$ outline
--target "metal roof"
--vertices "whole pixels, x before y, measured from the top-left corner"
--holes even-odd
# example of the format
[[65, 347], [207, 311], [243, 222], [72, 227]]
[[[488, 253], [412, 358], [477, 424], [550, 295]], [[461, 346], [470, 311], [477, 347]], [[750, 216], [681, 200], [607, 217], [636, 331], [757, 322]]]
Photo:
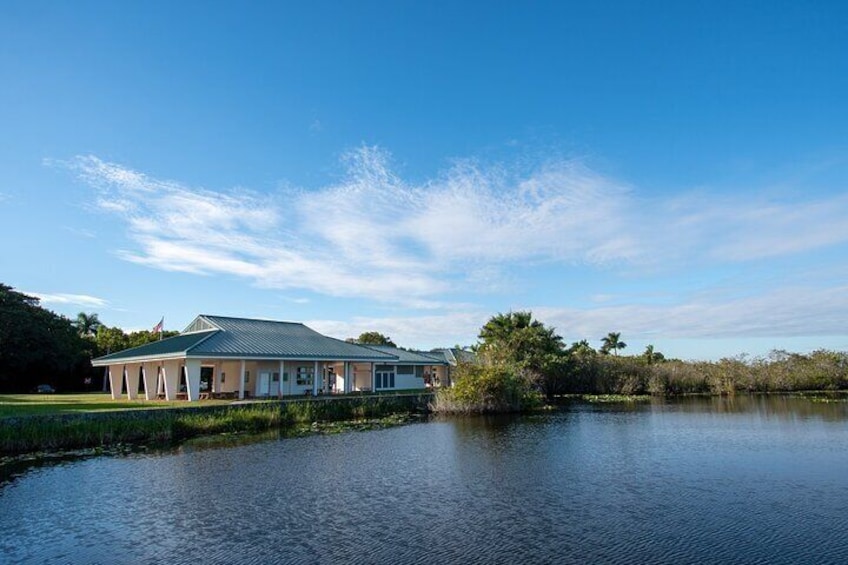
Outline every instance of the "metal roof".
[[444, 359], [449, 365], [456, 365], [459, 363], [477, 363], [477, 358], [475, 353], [461, 349], [455, 348], [440, 348], [427, 353], [430, 355]]
[[390, 354], [396, 357], [395, 364], [420, 364], [433, 365], [446, 364], [445, 360], [442, 356], [413, 351], [406, 350], [391, 346], [383, 345], [367, 345], [363, 346], [383, 353]]
[[187, 333], [139, 347], [126, 350], [95, 359], [92, 363], [96, 366], [103, 366], [113, 362], [133, 362], [158, 358], [189, 357], [196, 358], [279, 359], [394, 362], [398, 359], [395, 355], [322, 335], [301, 323], [200, 315], [187, 328], [206, 327], [216, 328], [205, 331]]
[[190, 352], [192, 356], [202, 355], [232, 357], [267, 357], [281, 358], [342, 360], [394, 360], [395, 356], [365, 347], [322, 335], [301, 323], [261, 320], [204, 315], [200, 317], [223, 331], [217, 333]]
[[178, 335], [143, 345], [102, 356], [92, 360], [92, 365], [97, 366], [108, 365], [110, 361], [141, 360], [184, 356], [188, 351], [219, 330], [212, 330]]

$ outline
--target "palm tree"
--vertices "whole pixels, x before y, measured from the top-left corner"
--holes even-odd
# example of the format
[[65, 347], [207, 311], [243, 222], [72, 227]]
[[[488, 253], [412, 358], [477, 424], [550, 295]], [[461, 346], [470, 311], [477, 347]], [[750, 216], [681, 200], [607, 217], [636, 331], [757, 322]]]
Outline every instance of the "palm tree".
[[610, 332], [606, 337], [602, 338], [602, 344], [601, 351], [607, 353], [611, 350], [617, 357], [617, 350], [626, 348], [627, 344], [620, 340], [621, 332]]
[[653, 363], [654, 357], [654, 345], [650, 344], [646, 346], [645, 351], [643, 355], [649, 365]]
[[80, 312], [77, 316], [74, 325], [76, 326], [78, 334], [82, 337], [95, 335], [98, 329], [103, 325], [99, 320], [97, 313], [88, 314], [84, 312]]

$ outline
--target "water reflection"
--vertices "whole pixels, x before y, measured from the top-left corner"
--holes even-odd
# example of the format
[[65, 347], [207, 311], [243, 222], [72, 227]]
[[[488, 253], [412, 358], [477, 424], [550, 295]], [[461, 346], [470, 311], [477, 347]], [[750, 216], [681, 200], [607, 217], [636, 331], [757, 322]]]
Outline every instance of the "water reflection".
[[514, 563], [658, 562], [669, 563], [838, 563], [848, 561], [848, 517], [843, 508], [848, 495], [848, 406], [794, 398], [738, 396], [629, 404], [574, 404], [560, 411], [522, 417], [436, 419], [427, 423], [370, 432], [282, 439], [276, 434], [196, 440], [171, 450], [73, 461], [33, 469], [0, 489], [0, 552], [8, 562], [330, 563]]

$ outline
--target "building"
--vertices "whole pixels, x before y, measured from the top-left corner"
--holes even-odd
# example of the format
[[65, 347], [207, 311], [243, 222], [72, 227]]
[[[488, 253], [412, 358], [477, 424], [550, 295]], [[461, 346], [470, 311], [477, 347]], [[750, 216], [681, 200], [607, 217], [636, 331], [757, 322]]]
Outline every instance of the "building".
[[325, 336], [300, 323], [200, 315], [179, 335], [94, 359], [92, 365], [108, 369], [112, 399], [121, 398], [124, 390], [130, 400], [141, 395], [148, 400], [163, 398], [167, 400], [187, 399], [192, 401], [212, 397], [276, 397], [426, 388], [433, 385], [437, 374], [448, 374], [449, 364], [443, 355], [412, 352], [393, 347], [359, 345]]

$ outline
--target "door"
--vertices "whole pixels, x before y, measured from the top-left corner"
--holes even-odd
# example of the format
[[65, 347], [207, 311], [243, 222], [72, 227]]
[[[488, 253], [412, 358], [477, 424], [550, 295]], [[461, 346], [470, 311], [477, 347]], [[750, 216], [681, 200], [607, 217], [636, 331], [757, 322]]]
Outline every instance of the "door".
[[384, 389], [393, 389], [395, 386], [395, 374], [393, 370], [380, 370], [375, 372], [375, 382], [374, 386], [375, 390]]
[[270, 390], [271, 372], [259, 372], [259, 379], [257, 391], [257, 396], [270, 396]]
[[280, 372], [273, 372], [271, 375], [271, 381], [269, 391], [269, 396], [279, 396], [281, 391], [280, 376]]

